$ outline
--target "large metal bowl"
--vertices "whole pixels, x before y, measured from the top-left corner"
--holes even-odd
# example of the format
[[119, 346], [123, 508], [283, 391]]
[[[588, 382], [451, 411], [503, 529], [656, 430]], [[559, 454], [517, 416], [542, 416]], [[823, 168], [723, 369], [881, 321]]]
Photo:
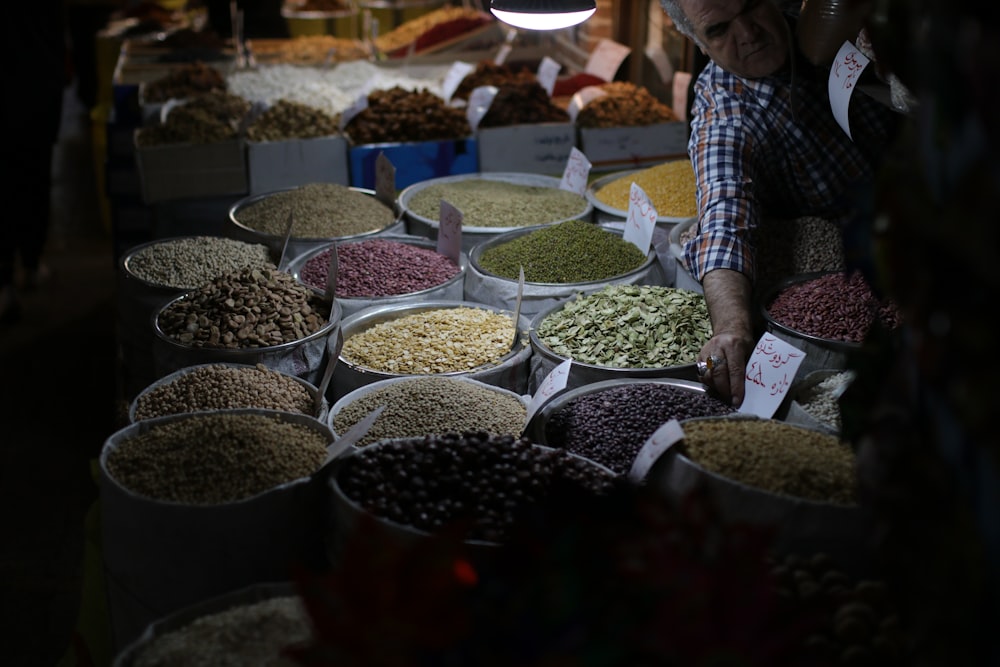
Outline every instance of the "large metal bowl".
[[[234, 238], [254, 243], [266, 244], [272, 251], [273, 256], [280, 258], [285, 237], [254, 229], [241, 222], [239, 218], [241, 213], [251, 206], [261, 201], [282, 193], [293, 191], [299, 188], [283, 188], [274, 191], [247, 196], [237, 201], [230, 207], [228, 215], [228, 234]], [[298, 237], [294, 235], [294, 230], [288, 241], [288, 246], [285, 252], [285, 257], [295, 257], [321, 244], [348, 239], [365, 238], [400, 230], [404, 227], [392, 207], [386, 206], [391, 215], [393, 222], [381, 228], [358, 234], [330, 237]], [[376, 197], [374, 190], [355, 187], [347, 188], [364, 196]]]
[[[530, 173], [508, 172], [478, 172], [430, 179], [413, 184], [400, 191], [397, 200], [397, 205], [406, 218], [411, 233], [436, 239], [440, 222], [438, 218], [429, 218], [414, 212], [410, 209], [410, 202], [415, 195], [425, 189], [435, 185], [471, 180], [495, 180], [518, 185], [548, 187], [558, 189], [561, 183], [561, 178]], [[462, 225], [462, 248], [468, 253], [482, 241], [506, 232], [525, 228], [525, 226], [487, 227]], [[578, 215], [549, 221], [553, 223], [574, 219], [589, 219], [593, 211], [593, 205], [584, 197], [581, 202], [581, 209]]]
[[[464, 285], [469, 259], [463, 251], [459, 258], [459, 271], [455, 276], [440, 284], [425, 289], [407, 293], [383, 296], [361, 297], [336, 297], [341, 307], [343, 317], [347, 317], [369, 307], [407, 303], [429, 300], [461, 300], [464, 296]], [[365, 237], [323, 244], [293, 258], [289, 266], [289, 272], [301, 283], [319, 293], [325, 294], [325, 290], [320, 290], [314, 286], [306, 284], [300, 277], [302, 269], [314, 258], [334, 245], [339, 246], [346, 244], [363, 242], [372, 237]], [[425, 239], [405, 236], [383, 235], [379, 234], [378, 238], [436, 251], [436, 242]]]
[[[434, 374], [438, 376], [468, 377], [522, 394], [526, 393], [528, 366], [531, 350], [526, 344], [523, 332], [527, 329], [528, 319], [521, 314], [518, 324], [519, 334], [510, 351], [492, 363], [471, 370]], [[344, 340], [377, 324], [390, 321], [425, 311], [464, 307], [478, 308], [505, 314], [513, 318], [513, 312], [476, 302], [442, 300], [369, 307], [343, 319], [341, 329]], [[409, 376], [413, 374], [400, 374], [363, 367], [348, 360], [341, 354], [336, 367], [328, 396], [332, 403], [336, 403], [340, 398], [358, 388], [381, 380]]]

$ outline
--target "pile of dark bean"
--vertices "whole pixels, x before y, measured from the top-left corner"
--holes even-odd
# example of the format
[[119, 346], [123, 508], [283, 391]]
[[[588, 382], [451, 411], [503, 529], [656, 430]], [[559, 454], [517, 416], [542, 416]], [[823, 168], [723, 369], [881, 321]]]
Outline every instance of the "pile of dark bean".
[[[336, 296], [342, 298], [365, 298], [406, 294], [432, 288], [445, 283], [460, 272], [461, 268], [449, 258], [433, 249], [385, 239], [368, 239], [362, 242], [342, 243], [337, 245], [337, 279]], [[330, 248], [318, 253], [305, 262], [299, 273], [299, 280], [309, 286], [325, 291], [329, 269]]]
[[362, 449], [345, 461], [336, 474], [336, 481], [346, 496], [377, 517], [428, 532], [435, 532], [454, 522], [467, 522], [466, 539], [502, 543], [522, 510], [544, 500], [555, 484], [567, 482], [597, 494], [609, 492], [617, 479], [605, 469], [562, 450], [540, 447], [523, 438], [507, 435], [491, 435], [484, 432], [465, 432], [387, 441]]
[[682, 420], [687, 418], [728, 415], [734, 411], [730, 405], [706, 393], [664, 383], [630, 383], [582, 395], [569, 401], [549, 416], [545, 425], [546, 445], [562, 448], [603, 465], [620, 474], [627, 473], [643, 444], [662, 424], [672, 419]]
[[854, 272], [849, 275], [841, 272], [836, 272], [793, 283], [781, 289], [766, 306], [768, 314], [776, 322], [793, 330], [823, 339], [858, 343], [862, 342], [875, 322], [879, 320], [886, 329], [894, 329], [901, 323], [898, 307], [890, 300], [879, 300], [860, 272]]

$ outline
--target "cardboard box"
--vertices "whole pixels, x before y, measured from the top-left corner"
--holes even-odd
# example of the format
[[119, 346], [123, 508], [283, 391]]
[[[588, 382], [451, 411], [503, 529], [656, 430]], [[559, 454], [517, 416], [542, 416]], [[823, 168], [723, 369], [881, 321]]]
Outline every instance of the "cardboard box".
[[252, 195], [300, 186], [309, 183], [334, 183], [346, 186], [350, 184], [348, 164], [348, 142], [342, 135], [304, 139], [293, 139], [281, 141], [247, 142], [247, 164], [249, 183], [249, 193]]
[[180, 199], [211, 197], [229, 195], [244, 195], [248, 192], [245, 142], [241, 139], [207, 144], [177, 144], [154, 146], [136, 146], [135, 158], [141, 181], [143, 198], [146, 204]]
[[573, 123], [543, 123], [539, 124], [525, 124], [502, 127], [480, 128], [477, 133], [479, 148], [479, 169], [483, 172], [505, 172], [536, 173], [550, 175], [561, 175], [565, 170], [571, 149], [576, 146], [576, 129]]
[[634, 126], [607, 128], [579, 128], [579, 148], [591, 163], [593, 172], [620, 170], [653, 166], [670, 160], [687, 157], [688, 122], [676, 121], [643, 126]]
[[371, 144], [355, 146], [349, 149], [350, 176], [350, 186], [368, 189], [375, 189], [375, 166], [378, 155], [384, 152], [395, 168], [395, 187], [399, 190], [418, 182], [442, 176], [475, 173], [479, 170], [478, 143], [474, 137], [461, 139], [417, 142]]

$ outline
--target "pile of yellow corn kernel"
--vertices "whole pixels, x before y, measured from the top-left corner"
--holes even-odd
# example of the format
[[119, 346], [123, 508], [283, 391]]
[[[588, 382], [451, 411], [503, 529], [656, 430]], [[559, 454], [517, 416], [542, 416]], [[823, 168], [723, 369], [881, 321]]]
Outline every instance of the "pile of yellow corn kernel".
[[685, 218], [695, 216], [697, 212], [694, 171], [689, 160], [683, 159], [664, 163], [622, 176], [601, 187], [594, 194], [597, 200], [614, 209], [628, 211], [631, 183], [636, 183], [648, 196], [659, 216]]

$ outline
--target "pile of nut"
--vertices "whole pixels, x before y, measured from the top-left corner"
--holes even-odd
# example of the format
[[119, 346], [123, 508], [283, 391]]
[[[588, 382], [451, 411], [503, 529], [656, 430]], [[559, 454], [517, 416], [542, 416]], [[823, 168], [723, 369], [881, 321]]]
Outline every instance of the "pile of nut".
[[345, 130], [354, 144], [425, 141], [455, 139], [470, 136], [471, 130], [464, 110], [448, 106], [443, 99], [426, 88], [414, 91], [397, 86], [387, 89], [371, 91], [368, 96], [368, 106], [351, 119]]
[[628, 82], [610, 82], [599, 86], [606, 94], [592, 100], [579, 110], [576, 119], [577, 126], [587, 128], [600, 128], [626, 126], [642, 126], [678, 120], [672, 109], [652, 95], [647, 88]]
[[228, 87], [225, 79], [218, 69], [199, 61], [181, 66], [162, 77], [144, 84], [142, 94], [144, 102], [163, 102], [170, 99], [182, 99], [195, 96], [212, 91], [225, 91]]
[[280, 99], [250, 123], [246, 129], [246, 138], [251, 141], [280, 141], [290, 139], [300, 139], [339, 135], [338, 118], [324, 111], [296, 101]]
[[238, 139], [241, 123], [251, 109], [251, 103], [244, 98], [224, 91], [212, 91], [196, 97], [170, 111], [165, 122], [154, 125], [145, 126], [137, 131], [136, 141], [139, 146], [150, 146], [182, 143], [205, 144]]
[[193, 347], [241, 349], [270, 347], [304, 339], [322, 329], [328, 323], [323, 313], [330, 309], [318, 295], [286, 273], [268, 269], [250, 268], [222, 276], [163, 307], [157, 318], [157, 324], [164, 334], [181, 344]]

